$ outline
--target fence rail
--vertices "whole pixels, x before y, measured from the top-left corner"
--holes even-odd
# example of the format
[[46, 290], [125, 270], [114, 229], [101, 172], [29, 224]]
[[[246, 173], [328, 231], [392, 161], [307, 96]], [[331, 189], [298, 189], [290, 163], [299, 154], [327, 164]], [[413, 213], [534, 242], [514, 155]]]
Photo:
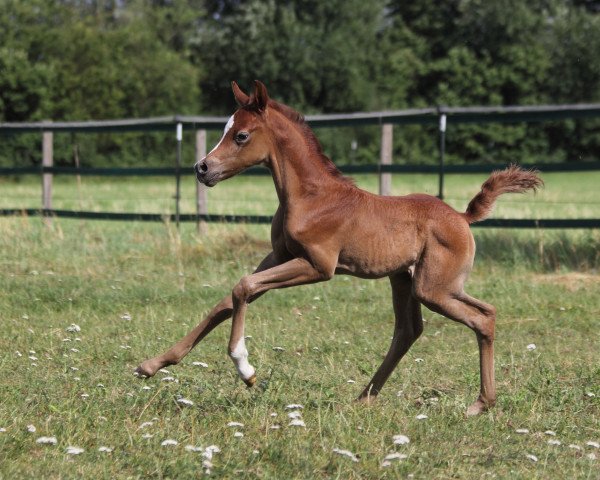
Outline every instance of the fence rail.
[[[179, 214], [180, 186], [181, 176], [192, 174], [192, 168], [181, 168], [182, 130], [196, 130], [196, 155], [199, 159], [206, 153], [206, 130], [222, 129], [228, 117], [212, 116], [188, 116], [174, 115], [154, 118], [101, 121], [9, 123], [0, 123], [0, 136], [36, 132], [43, 134], [42, 166], [16, 167], [0, 167], [0, 176], [35, 174], [42, 176], [42, 209], [0, 209], [0, 216], [27, 214], [50, 218], [54, 217], [120, 220], [161, 221], [196, 221], [199, 229], [206, 222], [270, 223], [271, 216], [211, 215], [207, 213], [205, 186], [197, 185], [197, 214]], [[314, 128], [372, 125], [378, 125], [382, 128], [380, 162], [376, 165], [348, 165], [339, 167], [344, 174], [379, 174], [380, 194], [390, 195], [392, 173], [435, 173], [439, 175], [439, 197], [443, 198], [445, 173], [488, 173], [496, 169], [505, 168], [505, 164], [445, 165], [444, 160], [447, 125], [466, 123], [499, 123], [542, 122], [568, 119], [600, 117], [600, 104], [491, 107], [444, 107], [376, 112], [325, 115], [307, 115], [306, 120]], [[93, 212], [58, 210], [52, 209], [52, 175], [127, 176], [172, 176], [176, 178], [175, 215], [140, 213]], [[152, 168], [95, 168], [57, 167], [53, 165], [53, 132], [129, 132], [133, 131], [173, 131], [176, 135], [176, 167]], [[407, 124], [438, 125], [439, 139], [439, 165], [392, 165], [393, 130], [390, 126]], [[600, 219], [494, 219], [478, 223], [479, 227], [544, 228], [600, 228]], [[544, 172], [600, 171], [600, 161], [592, 162], [523, 165]], [[270, 175], [265, 168], [253, 168], [246, 171], [245, 175]]]

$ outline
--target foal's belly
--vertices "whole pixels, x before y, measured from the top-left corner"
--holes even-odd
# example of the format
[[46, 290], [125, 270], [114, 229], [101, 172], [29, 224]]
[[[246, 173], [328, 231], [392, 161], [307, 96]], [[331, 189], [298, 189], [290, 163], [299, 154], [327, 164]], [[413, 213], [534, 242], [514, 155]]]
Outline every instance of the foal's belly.
[[380, 278], [397, 272], [409, 270], [415, 263], [417, 259], [417, 241], [413, 236], [397, 234], [388, 236], [372, 235], [363, 236], [359, 239], [349, 239], [341, 250], [336, 269], [336, 274], [348, 274], [363, 278]]

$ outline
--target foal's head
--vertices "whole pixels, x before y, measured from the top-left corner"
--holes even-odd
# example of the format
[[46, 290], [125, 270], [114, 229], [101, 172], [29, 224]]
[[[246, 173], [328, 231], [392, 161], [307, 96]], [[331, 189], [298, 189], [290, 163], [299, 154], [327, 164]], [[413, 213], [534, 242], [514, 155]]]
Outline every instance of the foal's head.
[[250, 96], [244, 93], [234, 81], [232, 87], [235, 98], [240, 108], [230, 117], [226, 125], [221, 140], [205, 158], [196, 163], [195, 169], [198, 180], [210, 188], [220, 181], [231, 177], [251, 166], [261, 164], [267, 161], [271, 147], [271, 137], [265, 121], [267, 107], [269, 103], [269, 98], [265, 85], [256, 80], [254, 92]]

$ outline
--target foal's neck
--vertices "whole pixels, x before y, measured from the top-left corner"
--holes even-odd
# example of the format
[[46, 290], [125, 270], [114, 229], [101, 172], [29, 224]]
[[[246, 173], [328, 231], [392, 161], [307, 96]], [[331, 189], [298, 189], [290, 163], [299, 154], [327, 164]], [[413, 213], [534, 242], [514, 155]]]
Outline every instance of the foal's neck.
[[273, 131], [282, 133], [274, 136], [274, 147], [269, 162], [278, 197], [281, 205], [285, 207], [294, 201], [309, 197], [315, 197], [320, 193], [344, 182], [341, 178], [335, 176], [327, 165], [318, 147], [312, 139], [307, 139], [302, 127], [286, 119], [280, 119], [285, 125]]

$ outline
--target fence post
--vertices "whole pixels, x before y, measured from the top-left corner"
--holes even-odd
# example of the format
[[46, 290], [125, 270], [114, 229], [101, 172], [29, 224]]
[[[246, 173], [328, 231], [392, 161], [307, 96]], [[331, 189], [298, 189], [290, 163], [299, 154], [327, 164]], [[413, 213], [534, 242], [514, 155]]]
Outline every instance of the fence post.
[[[42, 168], [47, 167], [53, 167], [53, 131], [43, 131], [42, 146]], [[42, 172], [42, 208], [44, 211], [48, 211], [52, 209], [52, 192], [53, 174]], [[47, 225], [52, 225], [52, 218], [44, 212], [43, 216]]]
[[[197, 230], [198, 234], [205, 234], [207, 231], [207, 225], [206, 221], [202, 220], [200, 216], [208, 214], [207, 201], [207, 187], [196, 180], [196, 196], [197, 218]], [[195, 159], [196, 163], [203, 159], [206, 155], [207, 151], [207, 139], [206, 130], [201, 129], [196, 131], [196, 157]]]
[[439, 121], [439, 147], [440, 155], [439, 178], [439, 189], [438, 198], [443, 199], [444, 179], [444, 171], [445, 149], [446, 123], [446, 114], [440, 112]]
[[[391, 165], [392, 161], [393, 137], [393, 124], [383, 124], [382, 127], [381, 146], [380, 157], [380, 166], [387, 165]], [[380, 195], [391, 195], [391, 173], [387, 172], [380, 172], [379, 191]]]
[[176, 126], [177, 153], [176, 156], [176, 191], [175, 195], [176, 209], [175, 217], [177, 230], [179, 230], [180, 224], [180, 194], [181, 172], [181, 157], [182, 135], [182, 123], [177, 123]]

